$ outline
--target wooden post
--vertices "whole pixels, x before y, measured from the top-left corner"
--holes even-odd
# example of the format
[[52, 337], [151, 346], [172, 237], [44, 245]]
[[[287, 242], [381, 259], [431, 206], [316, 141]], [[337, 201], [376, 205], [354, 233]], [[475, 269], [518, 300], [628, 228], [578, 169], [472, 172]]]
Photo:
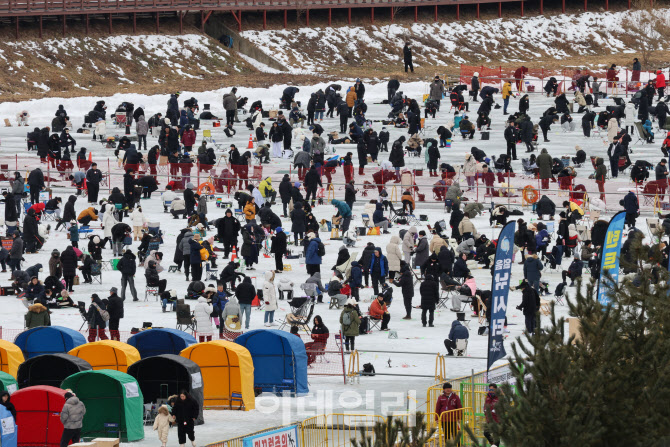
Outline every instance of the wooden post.
[[371, 7], [371, 24], [374, 24], [374, 7]]
[[309, 27], [309, 9], [306, 9], [306, 26]]
[[394, 21], [394, 8], [395, 7], [391, 6], [391, 23], [395, 22]]
[[109, 32], [111, 35], [113, 31], [112, 20], [112, 14], [110, 13], [108, 17], [108, 24]]
[[477, 3], [476, 6], [476, 18], [479, 19], [480, 17], [480, 3]]
[[328, 11], [328, 26], [331, 26], [332, 20], [332, 8], [329, 8]]
[[498, 17], [501, 18], [502, 16], [502, 2], [498, 2]]
[[283, 27], [285, 30], [287, 27], [287, 10], [284, 10], [284, 14]]
[[348, 18], [347, 18], [349, 26], [351, 23], [351, 8], [348, 8]]
[[438, 5], [435, 5], [434, 10], [434, 21], [437, 22], [438, 20]]
[[62, 28], [62, 33], [64, 37], [66, 34], [67, 23], [66, 22], [66, 15], [63, 15]]
[[521, 17], [525, 16], [524, 15], [524, 4], [523, 0], [521, 2]]
[[156, 33], [159, 33], [160, 27], [159, 13], [157, 11], [156, 16]]
[[460, 20], [460, 4], [457, 4], [456, 7], [456, 19], [459, 20]]
[[418, 6], [415, 6], [414, 11], [414, 22], [416, 23], [418, 20]]
[[[89, 18], [88, 14], [85, 14], [85, 30], [87, 36], [89, 33]], [[40, 18], [40, 25], [41, 23], [41, 16]]]
[[584, 11], [587, 12], [588, 10], [587, 5], [587, 1], [589, 0], [584, 0]]
[[179, 19], [179, 28], [180, 34], [184, 35], [183, 34], [183, 16], [181, 11], [177, 11], [177, 12]]
[[562, 13], [565, 13], [566, 10], [565, 5], [565, 0], [562, 0]]
[[133, 16], [133, 33], [135, 34], [137, 33], [136, 20], [136, 14], [134, 11]]
[[543, 0], [540, 0], [540, 14], [543, 14]]
[[609, 9], [609, 0], [606, 0], [605, 3], [605, 7], [607, 12]]
[[242, 30], [242, 25], [241, 21], [242, 17], [242, 11], [240, 10], [238, 10], [238, 14], [239, 18], [238, 23], [238, 31], [241, 32]]
[[628, 9], [632, 8], [631, 7], [631, 0], [628, 0], [627, 10]]
[[266, 30], [267, 28], [267, 24], [266, 15], [267, 11], [265, 10], [263, 10], [263, 30]]
[[19, 37], [19, 16], [16, 17], [15, 30], [15, 38], [18, 39]]
[[[43, 17], [41, 16], [39, 16], [39, 38], [42, 38], [43, 32]], [[87, 35], [88, 33], [88, 21], [87, 19]], [[88, 15], [87, 14], [86, 17], [88, 20]]]

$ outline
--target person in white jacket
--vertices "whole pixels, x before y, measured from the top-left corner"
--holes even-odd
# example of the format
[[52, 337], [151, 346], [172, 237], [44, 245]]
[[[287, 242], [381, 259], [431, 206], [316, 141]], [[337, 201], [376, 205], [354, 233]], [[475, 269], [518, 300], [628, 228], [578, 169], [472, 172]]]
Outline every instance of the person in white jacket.
[[103, 216], [103, 220], [102, 224], [104, 229], [104, 236], [110, 240], [112, 239], [112, 230], [113, 226], [119, 223], [113, 214], [115, 209], [114, 204], [108, 203], [106, 207], [105, 206], [105, 211]]
[[391, 281], [395, 278], [395, 274], [400, 272], [400, 264], [403, 257], [403, 253], [401, 250], [399, 245], [401, 241], [399, 237], [395, 235], [391, 237], [390, 243], [386, 247], [386, 254], [388, 266], [388, 277]]
[[275, 275], [274, 271], [265, 271], [265, 281], [263, 285], [263, 297], [265, 304], [264, 322], [266, 327], [275, 326], [274, 322], [273, 322], [275, 310], [277, 309], [277, 301], [275, 287], [274, 283]]
[[173, 191], [172, 192], [172, 187], [168, 185], [167, 187], [166, 185], [166, 190], [161, 196], [164, 209], [164, 212], [167, 213], [168, 209], [171, 205], [172, 201], [176, 199], [177, 198], [177, 194]]
[[199, 342], [210, 341], [212, 340], [213, 329], [211, 323], [210, 316], [213, 311], [213, 306], [207, 303], [206, 297], [199, 297], [194, 310], [194, 313], [197, 326], [197, 332], [199, 336]]
[[106, 136], [106, 123], [104, 119], [100, 118], [99, 118], [95, 125], [95, 130], [93, 135], [93, 139], [95, 142], [96, 137], [98, 137], [101, 142]]
[[468, 190], [475, 186], [475, 179], [477, 168], [477, 164], [475, 158], [470, 154], [466, 154], [465, 159], [465, 163], [463, 167], [463, 171], [467, 181], [469, 188]]
[[133, 237], [135, 241], [140, 240], [142, 236], [142, 230], [146, 222], [147, 222], [142, 211], [141, 207], [138, 206], [133, 209], [130, 216], [132, 221], [133, 231]]
[[415, 248], [415, 239], [418, 235], [417, 228], [413, 226], [406, 232], [403, 238], [402, 245], [402, 250], [404, 255], [404, 259], [407, 264], [409, 264], [411, 259], [412, 252], [414, 252]]

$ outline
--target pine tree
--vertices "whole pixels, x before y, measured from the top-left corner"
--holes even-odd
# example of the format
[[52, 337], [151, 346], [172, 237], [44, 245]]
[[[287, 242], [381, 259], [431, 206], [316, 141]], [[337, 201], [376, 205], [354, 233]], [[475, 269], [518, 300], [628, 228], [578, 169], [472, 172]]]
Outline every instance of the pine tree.
[[[565, 318], [556, 319], [552, 308], [549, 326], [513, 344], [514, 361], [509, 362], [518, 386], [516, 395], [509, 385], [503, 385], [496, 410], [501, 422], [487, 424], [487, 429], [501, 438], [504, 445], [531, 447], [640, 445], [645, 446], [670, 445], [670, 331], [670, 315], [667, 260], [657, 247], [643, 246], [639, 235], [632, 239], [626, 255], [622, 255], [621, 265], [636, 273], [619, 279], [619, 284], [607, 287], [610, 304], [604, 307], [597, 301], [597, 283], [579, 284], [576, 296], [568, 298], [569, 314], [579, 320], [581, 341], [566, 335]], [[474, 434], [466, 428], [473, 440]]]
[[367, 432], [365, 427], [360, 427], [361, 441], [352, 437], [351, 442], [353, 447], [421, 447], [427, 445], [429, 440], [435, 433], [437, 429], [435, 427], [428, 430], [425, 420], [425, 415], [421, 412], [415, 413], [415, 424], [410, 427], [401, 417], [394, 420], [392, 416], [388, 416], [385, 422], [377, 422], [373, 428], [374, 438], [374, 443], [371, 436], [366, 436]]

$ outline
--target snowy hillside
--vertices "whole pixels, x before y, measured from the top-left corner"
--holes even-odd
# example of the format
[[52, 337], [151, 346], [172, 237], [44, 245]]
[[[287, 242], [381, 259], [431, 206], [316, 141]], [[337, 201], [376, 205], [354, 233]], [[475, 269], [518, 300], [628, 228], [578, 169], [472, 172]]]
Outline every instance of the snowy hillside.
[[94, 38], [90, 37], [79, 38], [74, 37], [40, 40], [3, 41], [0, 45], [0, 59], [3, 63], [0, 74], [5, 82], [0, 90], [1, 95], [30, 92], [36, 95], [49, 91], [78, 91], [81, 95], [93, 87], [128, 85], [139, 83], [163, 84], [176, 81], [209, 79], [248, 70], [249, 66], [243, 61], [235, 58], [217, 42], [203, 35], [186, 34], [181, 36], [161, 35], [120, 35]]
[[[354, 26], [256, 31], [244, 31], [242, 35], [259, 46], [267, 54], [295, 70], [326, 71], [336, 64], [367, 66], [397, 61], [401, 58], [404, 40], [408, 39], [413, 43], [415, 66], [427, 63], [448, 66], [455, 63], [526, 62], [544, 58], [561, 59], [574, 56], [634, 52], [630, 45], [630, 37], [623, 33], [626, 20], [636, 21], [644, 11], [625, 11], [528, 17], [510, 19], [478, 20], [442, 23], [416, 23], [408, 27], [396, 24], [381, 26]], [[667, 23], [670, 19], [670, 9], [661, 9], [656, 12]]]

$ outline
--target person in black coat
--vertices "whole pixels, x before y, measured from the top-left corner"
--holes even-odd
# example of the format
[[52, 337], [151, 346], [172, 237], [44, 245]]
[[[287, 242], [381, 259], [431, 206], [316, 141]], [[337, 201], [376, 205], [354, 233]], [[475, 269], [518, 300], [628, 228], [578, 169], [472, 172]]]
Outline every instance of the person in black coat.
[[41, 247], [44, 241], [39, 235], [38, 228], [38, 223], [34, 209], [29, 209], [23, 223], [23, 237], [25, 241], [25, 249], [26, 253], [34, 253]]
[[99, 186], [103, 178], [103, 174], [97, 167], [97, 163], [92, 163], [91, 168], [87, 171], [86, 175], [86, 179], [88, 195], [88, 199], [89, 203], [97, 203], [98, 199], [99, 190]]
[[230, 283], [230, 290], [235, 290], [235, 283], [238, 277], [244, 278], [243, 274], [236, 271], [237, 268], [239, 268], [239, 263], [234, 261], [230, 261], [224, 268], [221, 273], [220, 278], [221, 284], [222, 282], [225, 288], [227, 283]]
[[408, 264], [401, 260], [400, 274], [398, 278], [393, 281], [393, 285], [401, 288], [406, 315], [403, 319], [407, 320], [411, 319], [412, 301], [414, 294], [414, 280]]
[[284, 119], [280, 126], [283, 133], [283, 142], [284, 150], [289, 150], [291, 147], [292, 137], [292, 133], [293, 129], [288, 120]]
[[356, 195], [358, 191], [358, 190], [355, 189], [355, 181], [352, 179], [346, 184], [345, 189], [345, 195], [344, 200], [351, 209], [353, 209], [353, 205], [356, 201]]
[[294, 200], [294, 210], [290, 213], [290, 217], [292, 222], [291, 231], [294, 235], [294, 243], [297, 245], [304, 237], [306, 229], [306, 221], [307, 217], [305, 212], [303, 209], [303, 202], [297, 202], [296, 204]]
[[365, 280], [365, 285], [366, 289], [369, 285], [370, 269], [371, 260], [374, 255], [375, 247], [374, 243], [368, 242], [361, 255], [361, 257], [358, 262], [361, 266], [363, 276]]
[[539, 217], [541, 219], [543, 215], [549, 215], [553, 219], [556, 211], [556, 207], [553, 201], [545, 195], [543, 195], [538, 202], [536, 206], [536, 210]]
[[452, 271], [455, 258], [455, 255], [452, 249], [444, 246], [442, 246], [437, 254], [442, 273], [446, 273], [450, 276], [452, 275]]
[[453, 278], [466, 278], [470, 275], [470, 271], [467, 265], [467, 254], [463, 254], [457, 258], [453, 268]]
[[275, 272], [279, 273], [283, 272], [283, 257], [286, 253], [287, 249], [287, 239], [285, 234], [281, 227], [276, 228], [276, 233], [271, 239], [272, 244], [271, 247], [271, 253], [273, 253], [275, 257], [275, 265], [276, 267]]
[[244, 277], [244, 278], [241, 284], [239, 284], [235, 290], [235, 294], [238, 299], [240, 305], [241, 315], [246, 313], [245, 320], [245, 329], [249, 329], [251, 305], [253, 301], [257, 294], [256, 289], [252, 283], [250, 277]]
[[424, 328], [427, 322], [426, 317], [427, 311], [429, 314], [428, 321], [429, 327], [433, 327], [434, 315], [434, 311], [436, 306], [439, 301], [439, 284], [433, 275], [427, 274], [424, 281], [421, 283], [420, 290], [422, 314], [421, 319]]
[[314, 207], [318, 188], [323, 186], [321, 180], [320, 176], [315, 166], [313, 164], [310, 169], [305, 176], [305, 184], [306, 196], [305, 200], [309, 201], [311, 195], [312, 201], [312, 205]]
[[525, 280], [523, 280], [522, 284], [519, 288], [523, 290], [522, 297], [522, 303], [517, 308], [518, 310], [522, 310], [525, 317], [525, 322], [527, 333], [533, 334], [536, 327], [536, 316], [540, 306], [540, 297], [533, 287]]
[[112, 287], [110, 290], [110, 294], [107, 300], [107, 310], [110, 317], [109, 321], [110, 339], [120, 341], [119, 326], [120, 319], [124, 317], [124, 299], [118, 296], [116, 287]]
[[191, 216], [194, 212], [195, 207], [197, 203], [195, 198], [195, 194], [193, 190], [193, 185], [189, 184], [183, 193], [184, 201], [185, 201], [186, 213], [187, 216]]
[[76, 275], [78, 259], [76, 254], [72, 246], [68, 246], [61, 254], [61, 263], [63, 270], [63, 277], [65, 281], [68, 292], [73, 292], [73, 288], [74, 276]]
[[14, 195], [10, 192], [3, 192], [2, 194], [4, 198], [5, 202], [5, 209], [4, 216], [5, 222], [17, 222], [19, 219], [17, 208], [13, 204], [15, 203], [14, 199]]
[[544, 140], [545, 143], [549, 142], [547, 135], [551, 125], [559, 121], [559, 117], [556, 115], [547, 115], [542, 117], [539, 122], [539, 126], [542, 131]]
[[217, 229], [217, 238], [219, 242], [224, 244], [224, 257], [227, 258], [234, 247], [237, 252], [238, 250], [238, 238], [241, 227], [239, 222], [233, 215], [232, 210], [227, 209], [223, 218], [217, 219], [215, 225]]
[[288, 213], [287, 209], [291, 199], [291, 194], [293, 186], [291, 182], [289, 174], [285, 174], [279, 186], [279, 193], [283, 208], [283, 217], [287, 217]]
[[400, 169], [405, 166], [404, 157], [403, 144], [406, 137], [402, 136], [397, 140], [393, 144], [389, 156], [389, 160], [395, 169], [396, 176], [396, 180], [400, 180]]
[[76, 195], [70, 195], [65, 205], [64, 205], [62, 217], [57, 223], [55, 229], [57, 230], [62, 225], [64, 226], [74, 219], [75, 221], [77, 217], [74, 205], [77, 199]]
[[35, 204], [39, 202], [39, 194], [45, 186], [44, 180], [44, 176], [40, 168], [35, 168], [29, 175], [27, 181], [30, 191], [30, 199], [32, 204]]
[[365, 141], [359, 140], [357, 144], [357, 153], [359, 165], [359, 175], [365, 175], [364, 169], [367, 164], [367, 147]]
[[198, 403], [190, 396], [186, 390], [182, 390], [172, 406], [171, 414], [175, 417], [178, 433], [178, 440], [180, 445], [185, 445], [187, 436], [195, 447], [195, 440], [194, 427], [196, 419], [198, 418], [200, 409]]
[[421, 128], [420, 118], [420, 113], [416, 113], [411, 110], [407, 112], [408, 128], [408, 134], [411, 135], [417, 134]]
[[[403, 52], [404, 68], [406, 73], [408, 72], [408, 68], [410, 69], [412, 73], [414, 72], [413, 65], [413, 59], [411, 47], [409, 42], [406, 42], [403, 48]], [[398, 86], [399, 88], [399, 83]]]
[[121, 299], [125, 301], [125, 295], [127, 286], [130, 285], [131, 293], [133, 297], [133, 301], [138, 301], [137, 293], [134, 282], [134, 277], [136, 273], [137, 266], [136, 261], [136, 257], [130, 249], [127, 249], [119, 261], [117, 265], [118, 270], [122, 273], [121, 282]]

